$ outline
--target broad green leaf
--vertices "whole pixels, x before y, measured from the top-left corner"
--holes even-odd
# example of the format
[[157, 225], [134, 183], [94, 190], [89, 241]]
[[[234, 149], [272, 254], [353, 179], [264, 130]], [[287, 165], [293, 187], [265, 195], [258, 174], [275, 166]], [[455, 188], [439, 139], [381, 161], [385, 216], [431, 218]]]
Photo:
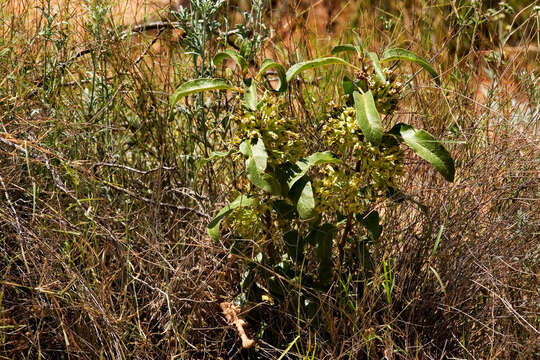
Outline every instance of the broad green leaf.
[[381, 142], [383, 144], [390, 147], [395, 147], [399, 146], [400, 142], [400, 136], [396, 136], [391, 133], [387, 132], [383, 134]]
[[310, 178], [306, 175], [305, 175], [299, 179], [294, 185], [294, 186], [290, 188], [287, 194], [287, 196], [293, 203], [295, 207], [296, 208], [298, 201], [299, 200], [303, 190], [307, 183], [310, 182]]
[[333, 276], [332, 254], [333, 246], [333, 238], [336, 232], [336, 227], [331, 224], [327, 223], [312, 230], [315, 241], [317, 247], [316, 251], [319, 262], [319, 279], [322, 285], [324, 286], [328, 286]]
[[247, 177], [253, 184], [263, 190], [276, 195], [280, 193], [281, 188], [278, 181], [272, 175], [265, 173], [268, 157], [263, 140], [261, 139], [255, 139], [253, 145], [249, 140], [245, 141], [241, 144], [241, 152], [248, 157], [246, 164]]
[[403, 140], [415, 153], [435, 167], [443, 176], [446, 180], [450, 182], [454, 180], [455, 171], [454, 162], [451, 156], [438, 140], [426, 131], [416, 129], [409, 125], [402, 124], [400, 130], [400, 134]]
[[298, 214], [295, 206], [289, 203], [288, 201], [284, 200], [275, 200], [272, 204], [273, 209], [277, 214], [279, 218], [291, 220], [299, 216], [298, 215]]
[[284, 67], [280, 64], [275, 62], [271, 59], [265, 59], [262, 63], [257, 77], [261, 76], [269, 70], [271, 69], [275, 69], [277, 73], [279, 81], [279, 85], [277, 89], [272, 89], [268, 82], [267, 85], [270, 89], [279, 92], [283, 92], [287, 90], [288, 84], [286, 74]]
[[331, 54], [334, 55], [344, 52], [350, 52], [358, 54], [360, 53], [360, 50], [355, 46], [351, 44], [344, 44], [342, 45], [338, 45], [334, 47], [331, 51]]
[[[274, 275], [270, 275], [266, 280], [267, 288], [270, 295], [274, 298], [284, 300], [286, 295], [288, 296], [288, 289], [290, 288], [285, 288], [283, 281], [278, 277]], [[285, 271], [276, 265], [273, 270], [277, 273], [284, 273]]]
[[368, 56], [370, 59], [374, 68], [375, 74], [375, 79], [377, 84], [386, 84], [386, 78], [380, 64], [377, 54], [373, 52], [368, 52]]
[[207, 229], [208, 233], [212, 240], [217, 241], [219, 238], [220, 225], [223, 218], [227, 216], [235, 209], [241, 207], [246, 207], [252, 205], [255, 199], [244, 195], [240, 195], [234, 200], [219, 211], [215, 218], [208, 224]]
[[362, 94], [355, 92], [353, 94], [355, 105], [357, 121], [360, 128], [367, 139], [369, 141], [374, 145], [378, 145], [381, 143], [382, 135], [382, 124], [371, 90]]
[[313, 166], [322, 164], [333, 163], [341, 162], [341, 160], [337, 158], [335, 154], [329, 151], [326, 151], [322, 152], [316, 152], [304, 159], [299, 161], [309, 165], [309, 166]]
[[170, 96], [169, 102], [171, 107], [174, 107], [182, 97], [192, 94], [210, 90], [220, 90], [233, 88], [228, 81], [223, 79], [204, 78], [202, 79], [191, 80], [184, 83], [175, 90]]
[[245, 92], [244, 93], [244, 104], [248, 109], [252, 111], [256, 111], [257, 109], [257, 88], [254, 80], [252, 79], [247, 79], [243, 82], [245, 82], [244, 88]]
[[297, 165], [289, 161], [286, 161], [277, 165], [275, 169], [275, 174], [281, 185], [283, 191], [282, 195], [287, 196], [292, 199], [289, 193], [291, 188], [289, 185], [290, 180], [296, 176], [301, 170]]
[[297, 210], [300, 218], [304, 219], [308, 219], [312, 218], [315, 214], [315, 201], [311, 181], [305, 183], [297, 203]]
[[251, 145], [251, 157], [253, 158], [256, 168], [260, 172], [264, 172], [266, 169], [268, 156], [266, 150], [265, 145], [262, 139], [258, 138]]
[[336, 57], [327, 57], [325, 58], [321, 58], [295, 64], [287, 71], [286, 76], [287, 82], [289, 82], [296, 76], [302, 72], [311, 69], [318, 67], [335, 64], [347, 65], [348, 66], [355, 67], [355, 66], [344, 60], [340, 58]]
[[313, 166], [317, 165], [333, 163], [337, 163], [342, 162], [333, 153], [329, 151], [319, 152], [314, 153], [306, 158], [299, 160], [296, 164], [295, 171], [292, 175], [292, 177], [287, 181], [290, 190], [296, 182], [306, 174], [309, 169]]
[[382, 232], [382, 227], [379, 223], [379, 215], [377, 211], [371, 211], [366, 214], [358, 217], [359, 222], [365, 227], [369, 234], [371, 239], [374, 241], [378, 240]]
[[271, 175], [263, 172], [258, 169], [254, 158], [250, 157], [246, 162], [246, 166], [247, 176], [251, 183], [261, 189], [272, 194], [277, 195], [281, 192], [280, 186], [277, 180]]
[[399, 48], [385, 50], [379, 62], [385, 62], [398, 60], [402, 60], [409, 61], [415, 63], [419, 65], [427, 71], [432, 77], [437, 84], [440, 85], [440, 80], [437, 73], [429, 63], [428, 61], [412, 52], [411, 51]]
[[215, 55], [213, 62], [214, 65], [217, 66], [225, 60], [229, 58], [233, 60], [235, 64], [239, 66], [243, 72], [247, 69], [248, 65], [247, 61], [236, 51], [231, 49], [228, 49]]
[[244, 155], [245, 157], [249, 157], [251, 154], [251, 145], [250, 140], [245, 140], [240, 144], [239, 149], [240, 153]]
[[305, 241], [303, 237], [297, 231], [293, 230], [284, 234], [283, 239], [287, 249], [288, 254], [295, 263], [301, 263], [303, 259], [304, 255], [304, 249]]

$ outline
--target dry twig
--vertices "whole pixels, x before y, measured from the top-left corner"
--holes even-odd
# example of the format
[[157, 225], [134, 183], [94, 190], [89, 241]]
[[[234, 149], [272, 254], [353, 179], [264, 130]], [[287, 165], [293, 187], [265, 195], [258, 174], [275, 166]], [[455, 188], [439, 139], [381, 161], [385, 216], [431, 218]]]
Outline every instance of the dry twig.
[[245, 349], [251, 348], [254, 345], [255, 341], [251, 339], [246, 335], [244, 327], [247, 324], [244, 320], [238, 317], [238, 313], [240, 312], [240, 307], [236, 305], [231, 302], [221, 302], [220, 306], [225, 317], [227, 321], [230, 325], [235, 325], [240, 337], [242, 341], [242, 347]]

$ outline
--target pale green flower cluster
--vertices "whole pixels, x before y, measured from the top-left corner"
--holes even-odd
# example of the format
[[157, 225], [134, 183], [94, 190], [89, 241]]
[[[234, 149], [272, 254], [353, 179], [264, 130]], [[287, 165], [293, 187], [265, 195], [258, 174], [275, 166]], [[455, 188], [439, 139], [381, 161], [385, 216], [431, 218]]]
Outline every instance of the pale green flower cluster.
[[225, 226], [235, 230], [237, 236], [244, 239], [257, 239], [262, 237], [264, 227], [263, 220], [263, 215], [269, 209], [257, 199], [254, 204], [246, 207], [241, 207], [234, 210], [231, 216], [227, 217], [225, 221]]
[[237, 125], [236, 137], [233, 140], [233, 144], [237, 146], [244, 140], [258, 138], [263, 140], [271, 163], [278, 164], [287, 160], [295, 162], [306, 155], [307, 149], [307, 144], [304, 136], [301, 135], [302, 131], [296, 119], [288, 117], [285, 100], [281, 97], [267, 95], [261, 100], [260, 107], [257, 111], [251, 111], [247, 109], [242, 109], [230, 119]]
[[386, 79], [384, 82], [378, 81], [373, 68], [364, 64], [363, 70], [355, 73], [357, 81], [361, 84], [364, 89], [371, 91], [376, 102], [377, 108], [382, 114], [389, 114], [394, 111], [398, 103], [403, 84], [400, 80], [399, 82], [396, 74], [387, 68], [381, 69]]
[[[347, 215], [361, 214], [369, 210], [378, 199], [385, 197], [388, 190], [397, 186], [403, 172], [403, 154], [397, 142], [384, 138], [382, 144], [374, 146], [366, 140], [358, 126], [355, 107], [335, 107], [321, 126], [319, 142], [323, 150], [332, 152], [342, 161], [335, 163], [313, 167], [310, 172], [318, 212]], [[295, 162], [307, 155], [307, 144], [302, 134], [307, 129], [299, 129], [296, 120], [287, 117], [284, 101], [274, 97], [266, 97], [257, 112], [242, 110], [233, 118], [238, 136], [232, 143], [238, 144], [247, 139], [263, 139], [268, 156], [268, 167], [274, 167], [286, 161]], [[260, 197], [256, 204], [249, 207], [236, 209], [226, 224], [243, 238], [255, 239], [260, 238], [265, 233], [275, 233], [266, 228], [272, 225], [279, 233], [280, 224], [275, 224], [271, 209], [272, 199], [258, 189]], [[270, 224], [263, 224], [261, 220], [268, 213]]]
[[334, 113], [328, 118], [322, 128], [321, 140], [328, 150], [332, 151], [343, 161], [340, 163], [327, 165], [319, 169], [314, 176], [314, 188], [317, 198], [319, 210], [335, 212], [345, 215], [363, 213], [379, 198], [385, 195], [389, 188], [396, 187], [403, 172], [403, 157], [401, 149], [397, 144], [374, 146], [365, 140], [356, 122], [356, 113], [354, 108], [349, 107], [344, 109], [335, 109]]
[[[296, 119], [288, 116], [288, 110], [286, 100], [268, 93], [260, 102], [257, 111], [252, 111], [245, 108], [240, 109], [231, 119], [234, 125], [235, 136], [232, 141], [233, 147], [238, 147], [244, 140], [263, 139], [268, 157], [268, 167], [273, 168], [288, 160], [294, 162], [307, 155], [307, 142]], [[271, 202], [263, 199], [266, 195], [256, 187], [250, 186], [251, 191], [255, 190], [260, 196], [255, 204], [248, 207], [236, 209], [228, 218], [227, 225], [243, 238], [250, 239], [261, 238], [264, 226], [261, 219], [267, 214], [271, 206]]]

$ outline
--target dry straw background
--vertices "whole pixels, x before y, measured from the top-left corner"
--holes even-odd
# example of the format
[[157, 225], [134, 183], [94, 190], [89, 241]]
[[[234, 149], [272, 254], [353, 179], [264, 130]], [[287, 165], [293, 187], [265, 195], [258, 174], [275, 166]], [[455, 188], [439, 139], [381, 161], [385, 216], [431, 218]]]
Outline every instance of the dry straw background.
[[[320, 297], [331, 329], [323, 336], [264, 300], [241, 310], [247, 332], [258, 343], [251, 350], [243, 350], [235, 327], [228, 324], [219, 306], [238, 294], [243, 262], [230, 255], [226, 247], [209, 240], [204, 227], [227, 199], [228, 181], [218, 182], [214, 172], [189, 173], [183, 156], [186, 145], [178, 126], [167, 121], [168, 94], [189, 77], [189, 57], [182, 52], [182, 32], [169, 30], [135, 35], [123, 41], [114, 37], [129, 25], [170, 18], [168, 1], [112, 1], [101, 40], [88, 31], [89, 13], [81, 1], [50, 1], [19, 0], [0, 0], [0, 359], [246, 359], [250, 358], [389, 359], [532, 359], [540, 356], [540, 211], [539, 70], [537, 2], [511, 2], [518, 10], [502, 20], [463, 24], [456, 20], [460, 2], [451, 1], [444, 6], [434, 1], [272, 1], [265, 17], [274, 29], [262, 52], [287, 65], [328, 54], [332, 45], [348, 41], [351, 27], [377, 51], [389, 46], [405, 46], [432, 60], [443, 79], [443, 88], [435, 88], [423, 74], [415, 78], [398, 115], [401, 120], [418, 125], [445, 140], [457, 163], [457, 181], [446, 185], [429, 166], [411, 157], [402, 187], [412, 199], [429, 207], [427, 215], [412, 203], [390, 204], [383, 211], [387, 214], [383, 239], [374, 254], [393, 263], [394, 287], [391, 305], [384, 302], [376, 290], [365, 296], [353, 320], [342, 316], [332, 307], [333, 299]], [[301, 90], [289, 94], [299, 118], [306, 119], [336, 96], [333, 81], [323, 82], [309, 93], [316, 101], [309, 109], [301, 103]], [[240, 20], [239, 9], [248, 9], [248, 1], [229, 1], [223, 11]], [[44, 39], [45, 19], [39, 5], [55, 16], [52, 38]], [[516, 31], [505, 42], [496, 36], [511, 23]], [[95, 102], [90, 102], [91, 83], [97, 79], [99, 85]], [[382, 270], [377, 268], [371, 289], [378, 289]], [[301, 340], [286, 355], [283, 350], [299, 335]], [[432, 256], [435, 239], [441, 233], [436, 256]], [[352, 332], [351, 320], [364, 332]], [[261, 324], [266, 324], [265, 334], [258, 337]], [[76, 56], [84, 49], [92, 49], [88, 55]], [[434, 235], [424, 238], [430, 228]]]

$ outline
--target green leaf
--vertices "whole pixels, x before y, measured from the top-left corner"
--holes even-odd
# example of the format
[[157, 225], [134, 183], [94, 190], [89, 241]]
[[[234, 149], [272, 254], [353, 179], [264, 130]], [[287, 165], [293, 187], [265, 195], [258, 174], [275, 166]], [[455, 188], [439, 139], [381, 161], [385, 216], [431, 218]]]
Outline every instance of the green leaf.
[[259, 138], [257, 138], [254, 143], [251, 144], [251, 157], [253, 158], [256, 168], [259, 172], [263, 172], [266, 170], [268, 157], [263, 140]]
[[222, 79], [205, 78], [201, 79], [191, 80], [184, 83], [180, 86], [170, 95], [169, 102], [171, 107], [174, 107], [182, 97], [192, 94], [210, 90], [218, 90], [231, 89], [232, 87], [227, 80]]
[[305, 219], [312, 219], [315, 215], [315, 201], [311, 181], [307, 181], [304, 186], [302, 190], [299, 198], [297, 204], [297, 208], [300, 218]]
[[[359, 53], [360, 55], [365, 52], [365, 49], [366, 47], [359, 34], [360, 33], [354, 32], [354, 36], [356, 40], [357, 45], [358, 43], [357, 48], [359, 49]], [[370, 44], [369, 43], [369, 38], [368, 40], [366, 45]]]
[[337, 163], [342, 161], [338, 158], [337, 158], [335, 154], [329, 151], [326, 151], [322, 152], [316, 152], [304, 159], [300, 160], [297, 164], [302, 163], [307, 165], [311, 167], [312, 166], [330, 163]]
[[289, 203], [288, 201], [284, 200], [278, 200], [280, 199], [273, 201], [272, 205], [273, 209], [277, 214], [279, 218], [290, 220], [294, 219], [294, 218], [298, 217], [298, 214], [295, 206]]
[[377, 84], [386, 84], [387, 81], [383, 71], [382, 70], [377, 54], [373, 52], [368, 52], [368, 54], [367, 54], [371, 61], [375, 71], [375, 79]]
[[277, 360], [281, 360], [287, 355], [290, 350], [296, 343], [300, 338], [300, 335], [299, 335], [295, 337], [292, 342], [289, 343], [287, 347], [281, 354], [277, 359]]
[[446, 296], [446, 290], [443, 282], [437, 271], [431, 266], [429, 266], [430, 270], [432, 271], [436, 278], [441, 288], [441, 290]]
[[230, 59], [232, 59], [241, 69], [243, 73], [248, 67], [248, 64], [246, 60], [236, 51], [231, 49], [229, 49], [222, 52], [217, 53], [214, 58], [212, 63], [216, 66], [217, 66], [225, 60], [229, 58]]
[[279, 85], [277, 90], [273, 89], [267, 82], [266, 85], [271, 90], [279, 92], [283, 92], [287, 90], [288, 84], [284, 67], [280, 64], [275, 62], [271, 59], [265, 59], [262, 63], [257, 77], [261, 76], [269, 70], [271, 69], [275, 69], [277, 73], [279, 81]]
[[419, 65], [427, 71], [432, 77], [437, 84], [440, 85], [440, 80], [437, 73], [429, 63], [428, 61], [412, 52], [411, 51], [399, 48], [385, 50], [380, 61], [381, 62], [385, 62], [398, 60], [402, 60], [409, 61], [415, 63]]
[[210, 153], [209, 157], [202, 159], [201, 163], [204, 165], [216, 159], [218, 159], [226, 157], [234, 153], [234, 150], [230, 150], [226, 152], [224, 151], [215, 151], [211, 153]]
[[297, 165], [289, 161], [285, 161], [285, 162], [278, 164], [275, 169], [275, 176], [280, 181], [281, 187], [283, 191], [282, 196], [288, 196], [292, 199], [289, 193], [291, 188], [289, 185], [289, 181], [298, 174], [301, 170]]
[[363, 94], [356, 92], [353, 93], [358, 124], [363, 133], [370, 142], [374, 145], [379, 145], [382, 138], [382, 123], [371, 91], [368, 91]]
[[287, 82], [289, 82], [296, 76], [302, 72], [311, 69], [318, 67], [335, 64], [347, 65], [348, 66], [355, 67], [354, 65], [340, 58], [336, 57], [328, 57], [324, 58], [321, 58], [295, 64], [287, 71], [286, 76]]
[[432, 252], [430, 256], [430, 259], [434, 257], [436, 255], [444, 229], [444, 225], [441, 225], [437, 236], [435, 242]]
[[311, 166], [333, 163], [339, 163], [342, 161], [333, 154], [333, 153], [329, 151], [319, 152], [314, 153], [306, 158], [302, 159], [297, 162], [293, 172], [287, 183], [290, 190], [296, 182], [305, 175]]
[[443, 176], [448, 181], [452, 182], [454, 179], [455, 171], [454, 162], [451, 156], [438, 140], [426, 131], [416, 129], [409, 125], [402, 124], [400, 128], [400, 134], [403, 140], [415, 153], [435, 167]]
[[293, 230], [284, 234], [283, 239], [287, 249], [288, 254], [295, 263], [301, 263], [304, 257], [304, 249], [305, 241], [303, 237], [297, 231]]
[[255, 199], [244, 195], [240, 195], [234, 200], [219, 211], [215, 218], [208, 224], [207, 229], [208, 233], [212, 240], [217, 241], [219, 238], [220, 224], [224, 217], [228, 216], [234, 209], [241, 207], [246, 207], [252, 205]]
[[389, 147], [395, 147], [399, 146], [400, 142], [400, 136], [396, 136], [388, 132], [387, 132], [383, 134], [382, 138], [381, 143]]
[[245, 140], [240, 144], [239, 149], [240, 153], [244, 155], [245, 157], [249, 157], [251, 154], [251, 144], [250, 140]]
[[245, 92], [244, 93], [244, 104], [248, 109], [252, 111], [256, 111], [257, 109], [257, 88], [254, 80], [252, 79], [247, 79], [243, 82], [245, 83], [244, 88]]
[[358, 54], [360, 53], [360, 50], [355, 46], [351, 44], [341, 44], [343, 45], [338, 45], [334, 47], [331, 51], [332, 56], [333, 55], [336, 55], [343, 52], [350, 52]]
[[250, 140], [243, 141], [240, 146], [240, 150], [244, 155], [248, 157], [246, 164], [247, 177], [254, 185], [263, 190], [276, 195], [280, 194], [281, 190], [281, 187], [277, 179], [274, 178], [271, 174], [265, 173], [267, 166], [267, 161], [268, 157], [263, 140], [258, 138], [252, 144]]
[[358, 217], [359, 222], [365, 227], [368, 232], [370, 236], [371, 240], [376, 241], [380, 236], [382, 232], [382, 227], [379, 223], [379, 215], [377, 211], [371, 211], [366, 214]]
[[271, 175], [263, 172], [258, 169], [254, 158], [250, 157], [246, 162], [247, 176], [251, 183], [261, 189], [272, 194], [277, 195], [281, 193], [281, 189], [278, 181]]
[[312, 230], [314, 238], [317, 247], [316, 251], [319, 262], [319, 280], [323, 286], [328, 286], [333, 276], [332, 252], [333, 246], [333, 238], [336, 232], [336, 227], [332, 224], [326, 223]]

